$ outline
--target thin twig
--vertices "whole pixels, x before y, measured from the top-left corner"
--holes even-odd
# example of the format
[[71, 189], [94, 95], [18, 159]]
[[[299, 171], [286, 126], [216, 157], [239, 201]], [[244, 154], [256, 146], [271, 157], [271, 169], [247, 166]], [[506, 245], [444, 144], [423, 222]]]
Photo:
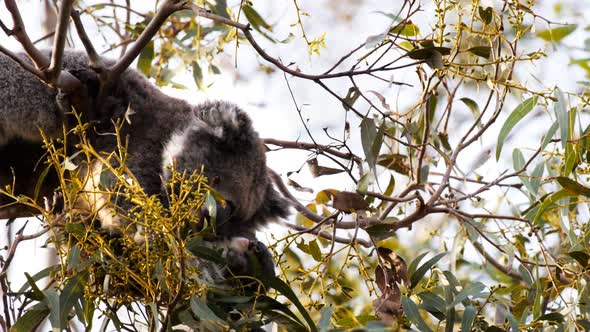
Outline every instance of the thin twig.
[[85, 30], [80, 18], [80, 13], [76, 10], [72, 10], [71, 15], [78, 35], [83, 44], [87, 54], [89, 62], [89, 66], [96, 71], [102, 71], [105, 67], [103, 61], [97, 53]]
[[68, 30], [69, 22], [73, 4], [73, 0], [62, 0], [59, 10], [57, 24], [55, 30], [54, 44], [53, 45], [50, 65], [46, 74], [48, 79], [52, 82], [56, 82], [59, 77], [62, 70], [64, 51]]

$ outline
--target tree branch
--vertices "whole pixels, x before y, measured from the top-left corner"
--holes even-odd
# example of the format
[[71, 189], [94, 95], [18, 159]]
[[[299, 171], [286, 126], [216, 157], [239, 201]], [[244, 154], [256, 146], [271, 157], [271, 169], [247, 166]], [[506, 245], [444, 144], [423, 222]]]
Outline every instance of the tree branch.
[[80, 18], [80, 12], [76, 10], [72, 10], [71, 15], [78, 35], [83, 44], [89, 59], [89, 66], [97, 72], [102, 72], [105, 68], [104, 64], [102, 60], [96, 51], [85, 30]]
[[17, 40], [23, 47], [25, 51], [30, 58], [38, 69], [43, 69], [48, 67], [49, 63], [48, 59], [34, 46], [29, 37], [27, 33], [19, 10], [15, 0], [5, 0], [5, 5], [11, 15], [13, 22], [12, 34], [8, 34], [14, 36]]
[[269, 144], [279, 146], [286, 148], [309, 150], [313, 149], [322, 152], [326, 152], [340, 158], [350, 160], [358, 160], [362, 161], [361, 158], [351, 153], [344, 153], [337, 150], [329, 146], [322, 145], [314, 143], [310, 143], [295, 141], [289, 141], [267, 138], [262, 140], [265, 144]]
[[[391, 71], [413, 66], [425, 62], [423, 61], [419, 61], [393, 67], [389, 67], [388, 65], [364, 70], [351, 70], [333, 73], [329, 73], [333, 68], [330, 69], [323, 74], [307, 74], [284, 65], [280, 60], [269, 55], [257, 42], [251, 33], [251, 28], [249, 24], [242, 24], [212, 13], [196, 5], [192, 5], [191, 7], [195, 14], [202, 17], [237, 28], [243, 33], [245, 38], [249, 41], [251, 45], [262, 58], [274, 65], [282, 71], [296, 77], [316, 81], [323, 79], [328, 79], [354, 76], [383, 71]], [[340, 63], [338, 62], [332, 67], [335, 67]]]
[[[21, 15], [14, 0], [5, 0], [5, 5], [12, 17], [14, 26], [7, 35], [14, 36], [24, 49], [29, 58], [31, 59], [36, 69], [29, 65], [24, 65], [24, 60], [18, 60], [13, 53], [8, 51], [4, 48], [0, 48], [1, 52], [9, 56], [25, 69], [33, 74], [50, 86], [62, 89], [66, 94], [75, 91], [81, 84], [79, 80], [69, 73], [61, 70], [61, 59], [63, 56], [63, 45], [60, 52], [56, 52], [54, 45], [54, 55], [51, 68], [47, 69], [50, 63], [49, 59], [40, 51], [36, 47], [27, 34]], [[3, 29], [6, 33], [7, 28], [3, 25]], [[67, 29], [67, 21], [64, 28]], [[59, 61], [59, 66], [55, 66]]]
[[73, 0], [62, 0], [59, 10], [57, 24], [55, 30], [55, 34], [50, 65], [46, 73], [48, 79], [53, 82], [59, 78], [62, 68], [65, 44], [67, 36], [70, 16], [73, 4]]
[[362, 246], [366, 248], [370, 248], [374, 247], [372, 243], [368, 241], [362, 239], [354, 238], [345, 238], [337, 236], [324, 232], [323, 232], [318, 229], [313, 228], [309, 229], [305, 227], [288, 223], [286, 222], [281, 222], [281, 224], [287, 227], [297, 231], [301, 233], [306, 233], [313, 234], [337, 243], [348, 244], [357, 243]]

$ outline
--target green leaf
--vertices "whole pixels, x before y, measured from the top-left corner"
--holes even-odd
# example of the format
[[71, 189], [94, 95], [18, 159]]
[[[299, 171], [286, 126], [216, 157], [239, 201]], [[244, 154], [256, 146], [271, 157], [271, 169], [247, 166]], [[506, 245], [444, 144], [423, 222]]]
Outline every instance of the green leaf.
[[350, 87], [345, 98], [344, 98], [342, 103], [345, 110], [348, 111], [350, 110], [356, 101], [361, 95], [359, 89], [353, 86], [354, 87]]
[[490, 24], [492, 20], [493, 10], [493, 8], [491, 7], [486, 7], [485, 9], [481, 6], [478, 7], [478, 12], [480, 17], [486, 24]]
[[302, 332], [307, 332], [310, 330], [300, 320], [286, 305], [275, 300], [267, 296], [257, 296], [255, 303], [255, 308], [263, 313], [263, 315], [272, 321], [277, 323], [281, 326], [286, 328], [287, 331]]
[[43, 184], [45, 179], [52, 168], [51, 166], [47, 166], [39, 176], [36, 183], [33, 196], [34, 200], [37, 200], [38, 197]]
[[371, 169], [374, 169], [377, 157], [377, 156], [373, 154], [373, 146], [378, 134], [375, 122], [372, 118], [366, 117], [361, 121], [360, 127], [361, 131], [361, 141], [362, 145], [366, 158], [368, 164]]
[[446, 307], [446, 303], [444, 299], [437, 295], [431, 292], [427, 291], [418, 294], [422, 302], [419, 307], [427, 311], [436, 317], [440, 320], [445, 320], [444, 308]]
[[387, 17], [391, 19], [394, 22], [400, 22], [401, 20], [398, 15], [392, 14], [394, 13], [389, 13], [381, 11], [373, 11], [373, 13], [377, 13]]
[[500, 131], [498, 138], [496, 150], [496, 160], [498, 160], [501, 153], [502, 147], [506, 138], [514, 126], [525, 116], [530, 112], [537, 103], [537, 97], [535, 96], [526, 100], [517, 106], [514, 110], [508, 117], [506, 121]]
[[565, 149], [566, 147], [569, 130], [569, 124], [567, 110], [567, 102], [562, 91], [558, 87], [555, 92], [555, 96], [557, 99], [554, 110], [557, 118], [557, 122], [560, 130], [560, 136], [562, 148]]
[[[24, 293], [30, 286], [31, 288], [31, 280], [33, 283], [42, 279], [46, 277], [50, 276], [51, 272], [56, 271], [61, 266], [59, 265], [55, 265], [48, 267], [38, 272], [34, 275], [32, 277], [26, 273], [25, 272], [25, 276], [28, 276], [26, 281], [21, 287], [18, 291], [18, 293]], [[35, 299], [35, 300], [40, 301], [43, 299], [42, 292], [38, 289], [36, 285], [35, 286], [39, 292], [37, 295], [41, 295], [40, 298]]]
[[192, 67], [193, 79], [199, 89], [200, 90], [204, 90], [205, 88], [203, 81], [203, 75], [202, 70], [198, 63], [195, 60], [191, 65]]
[[462, 101], [469, 109], [470, 109], [474, 117], [475, 118], [479, 117], [480, 113], [480, 110], [478, 104], [473, 100], [469, 98], [465, 97], [462, 98], [458, 100]]
[[61, 319], [61, 314], [62, 310], [61, 306], [59, 293], [53, 287], [44, 291], [45, 297], [46, 297], [45, 302], [50, 311], [49, 316], [49, 320], [53, 329], [58, 331], [62, 331], [65, 327], [65, 323]]
[[405, 313], [410, 321], [417, 327], [419, 331], [426, 332], [433, 332], [424, 321], [420, 315], [418, 307], [412, 300], [403, 295], [401, 300], [404, 313]]
[[188, 250], [194, 255], [199, 258], [216, 263], [220, 264], [224, 264], [225, 260], [221, 254], [217, 251], [209, 247], [199, 238], [194, 237], [186, 241], [187, 250]]
[[62, 326], [66, 326], [69, 314], [76, 303], [84, 298], [84, 291], [88, 278], [88, 273], [84, 272], [85, 273], [78, 273], [73, 277], [69, 279], [61, 292], [59, 296], [60, 306], [60, 319]]
[[533, 278], [529, 270], [524, 266], [520, 264], [519, 263], [518, 271], [526, 285], [530, 287], [533, 285]]
[[364, 230], [376, 241], [379, 241], [387, 239], [392, 237], [395, 233], [391, 231], [392, 224], [399, 221], [397, 218], [391, 217], [384, 219], [385, 223], [376, 224], [369, 227]]
[[254, 8], [249, 5], [243, 5], [242, 9], [247, 19], [252, 25], [256, 30], [260, 31], [261, 27], [269, 31], [272, 31], [272, 26], [266, 22]]
[[317, 332], [317, 328], [314, 322], [308, 312], [299, 300], [297, 296], [289, 286], [285, 282], [278, 278], [273, 276], [271, 277], [266, 276], [262, 276], [261, 278], [264, 285], [273, 288], [282, 295], [292, 302], [298, 309], [300, 313], [304, 318], [308, 325], [310, 331]]
[[330, 326], [331, 317], [334, 312], [334, 308], [332, 306], [328, 306], [323, 308], [321, 312], [321, 316], [320, 320], [318, 324], [319, 330], [321, 332], [327, 332]]
[[192, 296], [190, 300], [190, 305], [191, 309], [196, 316], [202, 321], [217, 321], [219, 322], [224, 321], [216, 315], [208, 306], [208, 305], [196, 296]]
[[546, 133], [543, 139], [541, 146], [541, 150], [542, 152], [545, 148], [550, 142], [554, 136], [559, 126], [558, 121], [554, 122]]
[[566, 178], [568, 176], [573, 172], [574, 172], [576, 168], [580, 162], [580, 156], [578, 150], [579, 145], [568, 142], [566, 146], [564, 157], [565, 157], [565, 164], [563, 168], [563, 174]]
[[582, 185], [577, 182], [570, 179], [566, 177], [557, 177], [556, 179], [559, 184], [566, 190], [571, 194], [575, 196], [584, 196], [590, 198], [590, 188], [587, 187]]
[[467, 49], [467, 52], [469, 52], [483, 58], [487, 59], [490, 57], [492, 49], [488, 46], [478, 46], [474, 47]]
[[416, 36], [419, 34], [419, 27], [412, 23], [402, 23], [392, 28], [390, 31], [391, 34], [411, 37]]
[[559, 201], [566, 198], [571, 197], [578, 196], [575, 194], [571, 194], [573, 193], [566, 189], [562, 189], [552, 194], [545, 199], [540, 206], [532, 222], [537, 226], [538, 222], [543, 214], [550, 206]]
[[467, 299], [470, 295], [475, 298], [481, 298], [487, 296], [488, 292], [483, 292], [486, 287], [483, 283], [477, 282], [469, 287], [465, 288], [458, 293], [451, 304], [448, 306], [453, 307]]
[[566, 254], [576, 260], [583, 268], [587, 268], [589, 265], [590, 259], [590, 255], [582, 251], [573, 251]]
[[533, 170], [531, 174], [530, 184], [531, 188], [530, 189], [532, 193], [537, 193], [541, 183], [541, 178], [543, 174], [544, 170], [544, 166], [545, 166], [543, 162], [540, 162]]
[[312, 240], [314, 241], [309, 242], [309, 249], [313, 259], [318, 262], [321, 262], [322, 260], [322, 255], [321, 250], [318, 244], [318, 241], [316, 240]]
[[371, 158], [370, 161], [369, 165], [372, 165], [373, 171], [375, 171], [376, 162], [383, 143], [385, 128], [385, 123], [383, 123], [379, 128], [372, 142], [370, 150], [370, 154], [367, 158], [369, 163], [369, 157]]
[[137, 64], [137, 68], [140, 72], [149, 77], [151, 72], [151, 66], [154, 56], [154, 42], [152, 41], [151, 40], [141, 52], [138, 58]]
[[15, 323], [10, 329], [10, 332], [26, 332], [35, 331], [40, 324], [46, 319], [50, 312], [50, 310], [43, 304], [39, 304], [35, 306], [26, 310], [26, 311]]
[[34, 279], [26, 272], [24, 273], [28, 283], [31, 288], [33, 292], [33, 296], [30, 297], [33, 299], [39, 301], [43, 301], [45, 300], [45, 296], [44, 294], [39, 288], [36, 284]]
[[421, 261], [428, 253], [429, 252], [424, 252], [418, 256], [411, 262], [410, 263], [408, 267], [408, 274], [411, 275], [415, 272], [418, 266], [418, 265]]
[[436, 53], [441, 56], [445, 56], [450, 54], [451, 49], [446, 47], [436, 47], [432, 47], [415, 49], [408, 52], [406, 55], [412, 59], [417, 60], [427, 60], [432, 58], [437, 55]]
[[559, 42], [564, 38], [577, 29], [577, 25], [568, 25], [566, 26], [561, 26], [556, 28], [544, 30], [537, 33], [537, 36], [547, 41]]
[[464, 312], [461, 324], [461, 332], [468, 332], [470, 331], [477, 314], [477, 310], [472, 306], [467, 306], [464, 311]]
[[509, 323], [511, 328], [511, 332], [520, 332], [520, 330], [518, 326], [518, 323], [513, 315], [508, 310], [504, 310], [506, 311], [505, 314], [507, 319]]
[[564, 317], [562, 314], [555, 312], [551, 313], [550, 313], [543, 315], [536, 320], [537, 321], [546, 321], [554, 323], [563, 323], [564, 321]]
[[577, 320], [576, 323], [577, 323], [585, 329], [585, 331], [589, 331], [590, 329], [590, 321], [588, 320]]
[[76, 270], [76, 268], [80, 266], [81, 254], [80, 250], [79, 245], [75, 245], [71, 247], [70, 246], [70, 250], [68, 254], [68, 269], [75, 270]]
[[513, 165], [514, 170], [518, 171], [519, 170], [525, 165], [525, 160], [523, 155], [521, 151], [517, 148], [516, 147], [513, 151], [512, 157]]
[[426, 273], [428, 271], [444, 256], [448, 253], [444, 252], [437, 255], [432, 258], [425, 263], [421, 266], [413, 273], [410, 276], [410, 282], [411, 288], [414, 288]]

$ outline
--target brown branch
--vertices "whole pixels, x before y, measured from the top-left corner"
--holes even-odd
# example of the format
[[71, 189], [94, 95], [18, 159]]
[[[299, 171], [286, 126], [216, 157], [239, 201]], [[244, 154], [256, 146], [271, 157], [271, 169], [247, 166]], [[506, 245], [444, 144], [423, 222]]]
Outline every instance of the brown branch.
[[84, 12], [88, 12], [86, 13], [93, 11], [90, 9], [93, 9], [99, 7], [108, 7], [119, 8], [123, 9], [128, 13], [132, 13], [141, 17], [146, 17], [146, 15], [133, 9], [129, 6], [129, 0], [126, 0], [126, 5], [122, 5], [111, 3], [98, 3], [90, 5], [84, 9]]
[[88, 56], [89, 64], [90, 67], [97, 72], [102, 72], [105, 67], [103, 61], [97, 53], [85, 30], [80, 18], [80, 12], [76, 10], [71, 10], [71, 16], [73, 21], [78, 35], [83, 44], [85, 49]]
[[514, 271], [511, 267], [506, 266], [497, 261], [494, 257], [487, 253], [481, 244], [472, 240], [472, 244], [479, 253], [483, 256], [485, 260], [493, 266], [499, 271], [506, 275], [511, 277], [517, 280], [522, 280], [522, 276], [518, 273]]
[[[0, 273], [0, 277], [4, 277], [6, 275], [9, 266], [16, 253], [16, 249], [21, 242], [30, 240], [35, 239], [47, 233], [51, 229], [48, 227], [36, 233], [28, 235], [22, 235], [23, 230], [26, 226], [26, 223], [17, 233], [12, 244], [9, 249], [8, 254], [4, 262], [4, 266]], [[61, 219], [61, 216], [57, 218], [57, 219]]]
[[329, 70], [323, 74], [307, 74], [291, 68], [285, 65], [277, 58], [275, 58], [268, 54], [257, 42], [251, 33], [251, 28], [249, 24], [242, 24], [218, 15], [216, 15], [196, 5], [192, 5], [191, 7], [195, 14], [202, 17], [237, 28], [243, 33], [245, 38], [249, 41], [251, 45], [262, 58], [274, 65], [282, 71], [296, 77], [316, 81], [316, 82], [322, 79], [328, 79], [361, 75], [382, 71], [391, 71], [413, 66], [425, 62], [423, 61], [419, 61], [394, 67], [388, 67], [388, 65], [364, 70], [351, 70], [333, 73], [329, 73], [332, 69]]
[[[402, 228], [409, 228], [413, 223], [422, 219], [429, 213], [448, 213], [445, 211], [439, 211], [434, 209], [430, 210], [425, 208], [422, 199], [418, 194], [415, 198], [419, 200], [419, 207], [411, 214], [405, 218], [397, 222], [386, 222], [380, 218], [364, 218], [357, 221], [337, 221], [333, 218], [326, 218], [315, 213], [297, 200], [290, 192], [278, 174], [269, 169], [270, 175], [278, 189], [286, 199], [290, 201], [294, 208], [305, 217], [316, 223], [325, 223], [333, 226], [339, 229], [354, 229], [359, 228], [364, 229], [378, 225], [389, 225], [390, 229], [392, 233]], [[393, 204], [397, 204], [399, 202], [393, 202]]]
[[410, 201], [418, 198], [417, 194], [410, 195], [402, 197], [395, 197], [389, 196], [376, 192], [372, 192], [368, 191], [370, 192], [366, 192], [366, 195], [373, 197], [375, 197], [383, 201], [393, 202], [397, 203], [408, 202]]
[[0, 52], [11, 58], [14, 61], [22, 67], [22, 68], [38, 77], [38, 78], [43, 79], [43, 73], [33, 65], [28, 62], [24, 59], [23, 59], [13, 52], [7, 49], [0, 45]]
[[[27, 34], [21, 15], [14, 0], [5, 0], [5, 5], [12, 17], [14, 26], [7, 35], [14, 36], [24, 49], [27, 55], [33, 62], [35, 69], [30, 65], [24, 65], [24, 60], [17, 59], [13, 53], [8, 51], [4, 48], [0, 49], [1, 52], [7, 55], [17, 62], [24, 69], [30, 72], [50, 86], [62, 89], [66, 93], [75, 91], [80, 85], [80, 81], [68, 72], [61, 71], [61, 58], [64, 53], [55, 55], [53, 61], [60, 63], [56, 68], [55, 63], [48, 71], [50, 60], [36, 47]], [[2, 29], [6, 31], [5, 25]], [[63, 46], [60, 51], [63, 52]], [[67, 22], [65, 27], [67, 30]]]
[[[325, 217], [318, 215], [309, 209], [304, 205], [297, 200], [290, 192], [280, 177], [277, 173], [269, 169], [269, 173], [273, 181], [283, 196], [292, 204], [295, 209], [305, 217], [317, 223], [326, 222]], [[336, 220], [332, 219], [328, 219], [331, 224]]]
[[55, 30], [44, 35], [33, 41], [34, 46], [35, 45], [52, 37], [55, 35]]
[[371, 248], [374, 246], [371, 242], [361, 239], [355, 237], [351, 238], [345, 238], [333, 235], [326, 232], [323, 232], [318, 229], [313, 228], [309, 229], [305, 227], [284, 222], [281, 222], [281, 224], [287, 227], [297, 231], [300, 233], [304, 233], [313, 234], [337, 243], [350, 244], [357, 243], [362, 246], [367, 248]]
[[73, 0], [62, 0], [59, 10], [57, 23], [55, 29], [55, 34], [50, 65], [46, 72], [46, 75], [49, 81], [54, 82], [58, 80], [62, 70], [64, 50], [67, 37], [70, 15], [73, 4]]
[[267, 138], [262, 140], [265, 144], [269, 144], [279, 146], [285, 148], [305, 150], [313, 150], [317, 151], [321, 153], [328, 153], [339, 158], [350, 160], [357, 162], [362, 162], [362, 158], [359, 157], [354, 154], [350, 153], [342, 152], [329, 146], [314, 143], [310, 143], [295, 141], [289, 141]]
[[38, 69], [43, 69], [48, 67], [49, 63], [48, 59], [34, 46], [26, 32], [24, 24], [19, 10], [15, 0], [5, 0], [4, 2], [6, 7], [10, 13], [13, 21], [13, 27], [9, 36], [14, 36], [19, 42], [23, 47], [25, 51], [30, 58]]
[[7, 36], [11, 36], [12, 34], [12, 30], [7, 27], [2, 21], [1, 19], [0, 22], [0, 27]]

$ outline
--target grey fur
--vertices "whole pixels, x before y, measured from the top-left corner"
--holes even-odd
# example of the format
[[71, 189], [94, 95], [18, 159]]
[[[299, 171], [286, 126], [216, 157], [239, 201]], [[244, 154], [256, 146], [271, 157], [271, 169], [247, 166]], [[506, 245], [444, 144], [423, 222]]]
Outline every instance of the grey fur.
[[[264, 148], [247, 115], [236, 105], [221, 101], [211, 101], [195, 105], [166, 95], [135, 70], [127, 69], [117, 83], [115, 92], [99, 101], [103, 106], [92, 114], [86, 114], [93, 127], [89, 132], [95, 148], [101, 151], [113, 151], [117, 147], [114, 135], [103, 135], [113, 132], [112, 120], [127, 116], [128, 123], [123, 127], [122, 134], [129, 138], [127, 165], [147, 193], [162, 195], [162, 178], [169, 178], [164, 166], [174, 159], [179, 170], [200, 170], [203, 165], [208, 179], [220, 179], [214, 188], [235, 206], [233, 213], [217, 228], [218, 238], [232, 238], [238, 236], [255, 240], [255, 230], [274, 218], [287, 216], [288, 204], [273, 188], [266, 167]], [[40, 130], [50, 137], [60, 137], [64, 123], [67, 119], [59, 105], [63, 105], [63, 97], [58, 97], [58, 91], [47, 86], [4, 55], [0, 55], [0, 153], [12, 144], [36, 144], [41, 142]], [[79, 78], [89, 89], [92, 99], [93, 84], [85, 53], [69, 51], [64, 56], [64, 68]], [[11, 156], [2, 155], [3, 159], [10, 160]], [[0, 181], [6, 181], [6, 177], [0, 175]]]

